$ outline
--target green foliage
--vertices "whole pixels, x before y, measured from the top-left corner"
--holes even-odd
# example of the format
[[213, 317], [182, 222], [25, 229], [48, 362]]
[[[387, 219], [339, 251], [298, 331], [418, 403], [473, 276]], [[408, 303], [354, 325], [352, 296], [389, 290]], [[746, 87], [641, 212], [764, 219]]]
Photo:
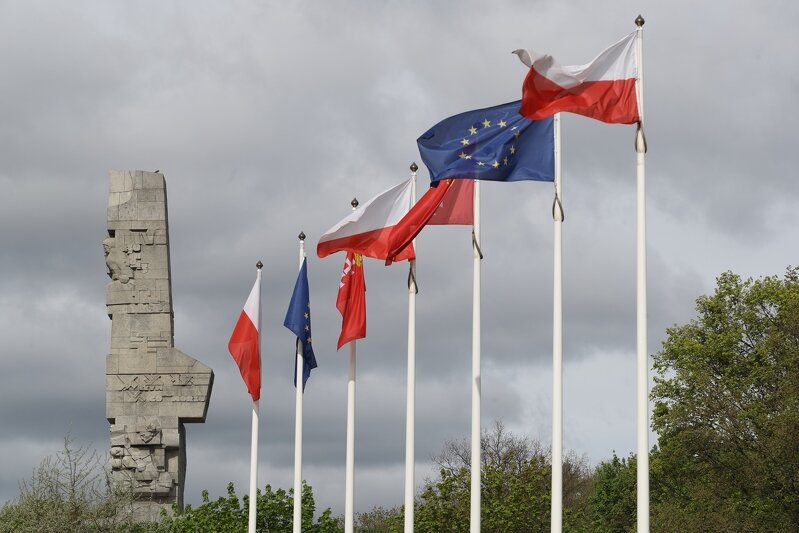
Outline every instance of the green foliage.
[[31, 478], [20, 483], [20, 492], [18, 498], [5, 504], [0, 511], [0, 532], [31, 532], [42, 533], [70, 531], [97, 532], [123, 531], [131, 525], [129, 507], [132, 500], [132, 493], [112, 491], [101, 457], [85, 446], [75, 446], [68, 435], [64, 440], [63, 450], [44, 459], [34, 471]]
[[[188, 506], [180, 514], [174, 506], [172, 516], [162, 513], [161, 521], [153, 523], [134, 523], [131, 509], [136, 496], [131, 492], [113, 491], [101, 456], [84, 446], [76, 447], [66, 436], [63, 451], [46, 458], [34, 471], [30, 480], [21, 481], [19, 498], [5, 504], [0, 511], [0, 533], [61, 533], [67, 531], [98, 533], [239, 533], [247, 530], [249, 506], [249, 497], [239, 498], [231, 482], [227, 487], [227, 495], [211, 501], [207, 491], [202, 492], [202, 504], [195, 508]], [[292, 532], [293, 512], [293, 490], [273, 489], [267, 484], [265, 490], [257, 494], [257, 532]], [[314, 523], [315, 503], [311, 487], [303, 482], [302, 499], [302, 531], [312, 533], [338, 533], [343, 531], [342, 521], [326, 509]]]
[[636, 524], [636, 488], [637, 462], [635, 456], [631, 455], [628, 459], [619, 459], [614, 451], [611, 461], [600, 463], [596, 470], [594, 478], [594, 490], [588, 499], [592, 515], [592, 530], [598, 533], [625, 532], [634, 532]]
[[[481, 439], [481, 530], [485, 532], [534, 532], [548, 530], [550, 525], [550, 489], [551, 469], [549, 453], [536, 441], [507, 432], [501, 422], [497, 422], [492, 430], [484, 433]], [[427, 480], [417, 502], [414, 531], [422, 532], [460, 532], [469, 530], [471, 473], [470, 448], [468, 441], [447, 443], [442, 454], [436, 460], [440, 467], [438, 480]], [[573, 515], [583, 515], [583, 503], [590, 487], [591, 475], [584, 458], [567, 455], [564, 462], [564, 508]], [[578, 523], [577, 517], [566, 523]]]
[[[142, 525], [139, 533], [201, 533], [212, 531], [219, 533], [239, 533], [247, 530], [250, 500], [247, 495], [240, 499], [236, 494], [233, 482], [227, 485], [227, 495], [211, 501], [206, 490], [202, 494], [203, 503], [195, 508], [188, 504], [182, 513], [171, 516], [163, 516], [161, 522], [157, 524]], [[256, 531], [263, 533], [291, 532], [293, 521], [293, 489], [286, 491], [282, 489], [273, 490], [270, 485], [266, 485], [264, 491], [258, 490], [256, 501]], [[303, 481], [302, 492], [302, 530], [312, 533], [337, 533], [343, 530], [339, 520], [332, 517], [331, 509], [326, 509], [314, 524], [315, 503], [311, 487]]]
[[398, 507], [387, 509], [380, 507], [375, 507], [371, 511], [363, 513], [356, 513], [354, 530], [360, 533], [402, 533], [404, 530], [404, 524], [402, 508]]
[[784, 278], [770, 277], [743, 280], [729, 271], [718, 278], [715, 294], [697, 299], [698, 317], [685, 325], [670, 328], [662, 350], [654, 356], [655, 371], [653, 426], [658, 433], [662, 468], [653, 487], [653, 529], [657, 531], [799, 531], [799, 270], [789, 268]]

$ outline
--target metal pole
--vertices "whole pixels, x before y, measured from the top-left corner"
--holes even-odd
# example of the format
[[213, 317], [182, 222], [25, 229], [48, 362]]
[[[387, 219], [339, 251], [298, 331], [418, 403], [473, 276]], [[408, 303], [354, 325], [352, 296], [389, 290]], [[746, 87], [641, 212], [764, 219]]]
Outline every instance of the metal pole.
[[[259, 401], [253, 401], [252, 414], [251, 439], [251, 454], [250, 473], [249, 496], [248, 525], [248, 533], [255, 533], [256, 525], [257, 495], [257, 468], [258, 446], [259, 412]], [[261, 354], [261, 318], [261, 305], [260, 301], [261, 287], [261, 272], [263, 265], [259, 260], [256, 265], [257, 270], [258, 300], [258, 322], [257, 326], [258, 332], [258, 353]]]
[[[347, 413], [346, 446], [345, 501], [345, 533], [353, 533], [354, 529], [354, 467], [355, 401], [356, 351], [356, 340], [352, 340], [349, 344], [349, 358], [347, 392]], [[358, 207], [358, 201], [354, 198], [351, 203], [353, 211]]]
[[644, 121], [642, 35], [644, 20], [639, 14], [635, 21], [637, 28], [636, 53], [638, 73], [636, 86], [640, 120], [636, 134], [637, 178], [637, 533], [649, 533], [649, 463], [648, 370], [647, 331], [647, 293], [646, 248], [645, 173], [645, 158], [646, 146], [643, 129]]
[[473, 234], [473, 309], [472, 344], [472, 379], [471, 383], [472, 401], [471, 428], [471, 482], [470, 515], [470, 533], [481, 533], [481, 428], [480, 424], [481, 410], [481, 356], [480, 347], [481, 343], [480, 306], [481, 283], [480, 222], [480, 180], [474, 180], [474, 211]]
[[[415, 464], [415, 383], [416, 379], [415, 360], [415, 349], [416, 297], [417, 289], [415, 276], [416, 272], [416, 260], [411, 260], [409, 266], [410, 270], [408, 284], [408, 331], [407, 366], [406, 417], [406, 438], [404, 512], [404, 533], [413, 533], [414, 520]], [[416, 173], [418, 166], [414, 162], [410, 167], [412, 180], [411, 189], [411, 199], [414, 204], [416, 200]], [[416, 242], [414, 238], [412, 245], [415, 247]]]
[[562, 179], [561, 164], [560, 113], [554, 115], [555, 183], [555, 204], [553, 208], [554, 230], [553, 337], [553, 374], [552, 405], [552, 452], [551, 475], [552, 479], [551, 494], [551, 533], [562, 533], [562, 501], [563, 491], [562, 480], [563, 392], [562, 325], [562, 224], [563, 220], [561, 183]]
[[[295, 401], [295, 449], [294, 482], [293, 523], [293, 533], [301, 533], [302, 527], [302, 461], [303, 417], [303, 378], [304, 360], [302, 344], [297, 341], [296, 366]], [[305, 258], [305, 234], [301, 231], [298, 236], [299, 242], [299, 269], [301, 269]]]

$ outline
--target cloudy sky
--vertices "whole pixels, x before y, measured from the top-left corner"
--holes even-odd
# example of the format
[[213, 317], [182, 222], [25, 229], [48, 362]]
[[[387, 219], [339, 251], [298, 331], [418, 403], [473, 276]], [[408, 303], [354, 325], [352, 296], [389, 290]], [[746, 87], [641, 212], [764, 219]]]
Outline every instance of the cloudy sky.
[[[214, 368], [216, 379], [206, 423], [188, 426], [187, 502], [197, 502], [202, 488], [221, 496], [228, 481], [247, 492], [251, 403], [225, 345], [253, 281], [257, 259], [263, 260], [263, 383], [259, 485], [292, 486], [294, 391], [291, 381], [294, 339], [282, 323], [297, 270], [297, 234], [304, 230], [312, 253], [319, 236], [347, 213], [354, 195], [363, 201], [408, 177], [410, 163], [419, 160], [415, 139], [431, 125], [451, 114], [519, 99], [525, 69], [510, 51], [521, 46], [553, 54], [563, 64], [582, 64], [630, 31], [639, 12], [644, 16], [649, 289], [649, 352], [657, 351], [668, 326], [692, 319], [694, 298], [713, 289], [716, 275], [728, 269], [747, 277], [777, 274], [796, 262], [799, 188], [796, 142], [799, 36], [793, 26], [799, 12], [796, 2], [632, 2], [485, 1], [175, 2], [0, 2], [0, 472], [0, 501], [8, 500], [43, 457], [58, 450], [65, 433], [106, 453], [109, 441], [104, 402], [104, 360], [110, 344], [103, 249], [109, 169], [162, 170], [168, 183], [176, 347]], [[601, 124], [579, 116], [564, 116], [564, 446], [595, 461], [635, 450], [635, 164], [633, 127]], [[512, 431], [549, 443], [551, 422], [552, 276], [552, 184], [526, 182], [483, 185], [483, 426], [501, 418]], [[432, 473], [430, 458], [448, 441], [470, 435], [471, 251], [468, 227], [433, 227], [418, 239], [417, 414], [417, 484]], [[400, 505], [403, 497], [408, 266], [367, 260], [368, 336], [358, 347], [355, 508]], [[333, 304], [343, 261], [341, 253], [320, 261], [311, 253], [309, 266], [317, 362], [305, 396], [304, 476], [314, 488], [318, 506], [343, 513], [347, 354], [334, 350], [341, 320]], [[419, 170], [419, 192], [427, 188], [427, 171]]]

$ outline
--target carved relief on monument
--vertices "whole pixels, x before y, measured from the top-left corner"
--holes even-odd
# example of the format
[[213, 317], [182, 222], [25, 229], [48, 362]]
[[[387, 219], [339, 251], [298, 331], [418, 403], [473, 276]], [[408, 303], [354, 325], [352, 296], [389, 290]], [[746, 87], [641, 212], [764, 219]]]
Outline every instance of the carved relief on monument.
[[106, 287], [107, 314], [112, 321], [111, 348], [106, 360], [106, 415], [111, 425], [111, 462], [113, 483], [118, 486], [132, 488], [139, 497], [135, 511], [139, 519], [156, 519], [163, 507], [169, 511], [174, 502], [182, 509], [185, 472], [185, 422], [205, 422], [214, 375], [210, 368], [174, 347], [173, 321], [165, 180], [160, 173], [136, 171], [112, 171], [109, 178], [108, 235], [102, 242], [107, 272], [111, 280]]

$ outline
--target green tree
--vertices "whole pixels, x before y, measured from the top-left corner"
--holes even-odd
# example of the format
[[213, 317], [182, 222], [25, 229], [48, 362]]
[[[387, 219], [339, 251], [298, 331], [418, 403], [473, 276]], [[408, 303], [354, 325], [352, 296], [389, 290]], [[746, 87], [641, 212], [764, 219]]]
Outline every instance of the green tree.
[[403, 512], [402, 507], [396, 507], [388, 509], [381, 506], [376, 506], [370, 512], [356, 513], [354, 528], [357, 533], [400, 533], [404, 531]]
[[628, 532], [634, 532], [636, 527], [636, 486], [637, 464], [636, 458], [633, 454], [628, 459], [618, 457], [614, 452], [611, 460], [599, 464], [595, 472], [593, 490], [588, 499], [591, 516], [591, 530], [597, 533]]
[[799, 531], [799, 270], [790, 267], [783, 278], [771, 277], [744, 280], [728, 271], [719, 277], [714, 295], [700, 297], [695, 304], [699, 316], [686, 325], [670, 327], [662, 350], [654, 356], [655, 373], [653, 427], [658, 432], [661, 468], [653, 481], [653, 531]]
[[[526, 437], [519, 437], [507, 431], [501, 422], [496, 422], [492, 429], [483, 433], [481, 440], [481, 530], [487, 532], [535, 532], [550, 529], [550, 489], [551, 469], [549, 451], [538, 442]], [[426, 532], [460, 532], [469, 530], [471, 469], [470, 444], [467, 440], [448, 442], [439, 456], [435, 459], [439, 466], [439, 479], [426, 481], [417, 503], [415, 531]], [[591, 473], [584, 458], [568, 453], [564, 460], [564, 508], [569, 512], [576, 511], [581, 514], [582, 503], [589, 493]], [[566, 516], [567, 531], [570, 519]]]
[[[141, 533], [202, 533], [212, 531], [219, 533], [239, 533], [247, 530], [249, 511], [249, 496], [237, 497], [233, 483], [227, 485], [227, 495], [211, 501], [207, 491], [202, 492], [202, 504], [194, 508], [188, 504], [182, 513], [171, 516], [163, 516], [160, 523], [140, 526]], [[263, 533], [291, 532], [293, 521], [293, 488], [288, 491], [281, 489], [274, 490], [267, 484], [263, 492], [258, 488], [256, 502], [257, 510], [256, 531]], [[303, 481], [302, 492], [302, 530], [311, 533], [337, 533], [343, 530], [339, 519], [333, 517], [328, 507], [314, 524], [315, 503], [311, 487]]]

